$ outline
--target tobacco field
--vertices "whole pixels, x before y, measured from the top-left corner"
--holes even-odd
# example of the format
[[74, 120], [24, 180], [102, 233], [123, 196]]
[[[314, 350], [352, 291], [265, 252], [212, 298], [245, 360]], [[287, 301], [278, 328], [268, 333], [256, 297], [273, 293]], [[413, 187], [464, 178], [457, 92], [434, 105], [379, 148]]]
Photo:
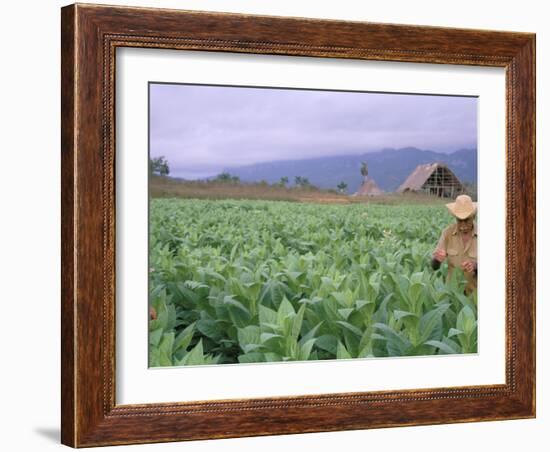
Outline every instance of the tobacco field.
[[434, 272], [430, 265], [431, 255], [442, 229], [453, 220], [442, 205], [394, 205], [350, 204], [346, 205], [244, 200], [151, 199], [150, 211], [149, 308], [149, 366], [166, 366], [362, 358], [467, 353], [477, 353], [477, 298], [463, 295], [465, 282], [461, 271], [447, 284], [445, 280], [447, 265]]

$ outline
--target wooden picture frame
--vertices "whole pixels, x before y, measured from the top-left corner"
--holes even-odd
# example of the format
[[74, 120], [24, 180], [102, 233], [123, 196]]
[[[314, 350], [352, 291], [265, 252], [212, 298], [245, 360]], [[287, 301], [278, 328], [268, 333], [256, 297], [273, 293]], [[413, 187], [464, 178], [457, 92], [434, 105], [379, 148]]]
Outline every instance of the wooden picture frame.
[[[230, 14], [76, 4], [62, 8], [62, 332], [61, 364], [62, 406], [62, 444], [79, 447], [358, 429], [396, 426], [527, 418], [535, 417], [535, 34]], [[334, 394], [200, 402], [180, 402], [139, 405], [116, 405], [115, 400], [115, 122], [115, 51], [117, 47], [138, 47], [337, 58], [502, 67], [506, 69], [506, 384], [498, 385]]]

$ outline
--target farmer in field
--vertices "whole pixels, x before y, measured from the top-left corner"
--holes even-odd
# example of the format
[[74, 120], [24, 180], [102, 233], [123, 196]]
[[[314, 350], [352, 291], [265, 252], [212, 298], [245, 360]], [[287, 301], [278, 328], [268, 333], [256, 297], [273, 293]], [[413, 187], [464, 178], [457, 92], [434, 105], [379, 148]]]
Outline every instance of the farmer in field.
[[447, 258], [448, 262], [448, 273], [447, 280], [448, 282], [452, 274], [457, 269], [464, 272], [467, 282], [465, 290], [465, 294], [470, 295], [477, 287], [477, 228], [474, 221], [477, 210], [477, 204], [467, 195], [459, 195], [453, 203], [445, 204], [449, 211], [455, 218], [456, 222], [448, 226], [443, 230], [440, 238], [432, 256], [432, 266], [436, 271]]

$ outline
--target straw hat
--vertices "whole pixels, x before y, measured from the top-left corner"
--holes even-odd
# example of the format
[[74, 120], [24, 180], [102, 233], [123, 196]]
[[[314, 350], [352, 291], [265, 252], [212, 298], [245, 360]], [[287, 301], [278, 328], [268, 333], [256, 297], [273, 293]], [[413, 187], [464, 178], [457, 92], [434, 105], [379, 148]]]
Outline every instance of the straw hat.
[[460, 195], [456, 198], [455, 202], [446, 204], [446, 206], [452, 215], [460, 219], [465, 219], [476, 213], [477, 209], [477, 202], [472, 202], [471, 196], [465, 195]]

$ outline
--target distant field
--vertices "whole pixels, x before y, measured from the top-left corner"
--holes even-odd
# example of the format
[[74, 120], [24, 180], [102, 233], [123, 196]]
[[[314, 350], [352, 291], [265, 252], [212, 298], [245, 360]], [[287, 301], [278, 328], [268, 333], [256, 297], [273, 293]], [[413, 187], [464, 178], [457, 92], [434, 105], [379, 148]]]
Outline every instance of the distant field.
[[395, 193], [389, 193], [373, 197], [355, 197], [339, 193], [335, 190], [323, 190], [313, 187], [287, 187], [258, 183], [237, 183], [209, 181], [182, 181], [166, 177], [152, 176], [150, 184], [151, 198], [175, 198], [220, 200], [225, 199], [239, 199], [308, 202], [313, 202], [327, 204], [369, 203], [395, 205], [400, 204], [442, 204], [450, 201], [432, 196], [416, 193], [401, 194]]
[[241, 200], [151, 199], [150, 212], [150, 287], [149, 366], [164, 366], [358, 358], [465, 353], [477, 352], [477, 299], [463, 296], [464, 278], [445, 283], [446, 265], [434, 272], [429, 265], [431, 254], [442, 229], [452, 220], [442, 205], [376, 205], [372, 204], [318, 205], [307, 203]]
[[252, 199], [299, 201], [314, 201], [330, 203], [345, 203], [349, 202], [347, 195], [337, 193], [336, 191], [320, 190], [314, 187], [293, 188], [259, 183], [240, 183], [207, 181], [184, 181], [163, 177], [153, 176], [150, 185], [152, 198], [171, 198], [175, 197], [182, 198], [209, 199]]

